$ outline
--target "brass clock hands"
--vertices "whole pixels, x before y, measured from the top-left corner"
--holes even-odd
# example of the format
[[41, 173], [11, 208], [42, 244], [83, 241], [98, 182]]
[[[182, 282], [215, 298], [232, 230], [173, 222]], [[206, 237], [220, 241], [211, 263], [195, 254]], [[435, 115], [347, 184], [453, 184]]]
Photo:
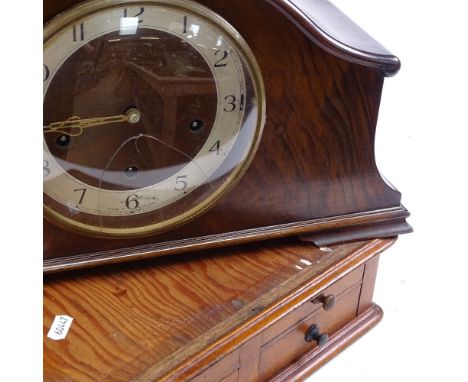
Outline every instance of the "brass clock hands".
[[72, 137], [80, 136], [86, 128], [114, 123], [127, 122], [131, 124], [135, 124], [139, 122], [141, 117], [141, 114], [138, 109], [133, 108], [128, 110], [126, 114], [106, 117], [100, 117], [84, 119], [74, 116], [64, 121], [54, 122], [44, 127], [43, 132], [46, 133], [53, 133], [57, 132]]

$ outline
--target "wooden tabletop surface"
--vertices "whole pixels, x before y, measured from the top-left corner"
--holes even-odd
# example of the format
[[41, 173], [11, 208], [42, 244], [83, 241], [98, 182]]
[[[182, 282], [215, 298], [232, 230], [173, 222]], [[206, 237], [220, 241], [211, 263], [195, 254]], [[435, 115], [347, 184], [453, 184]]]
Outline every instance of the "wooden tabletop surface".
[[[161, 376], [204, 348], [222, 337], [307, 281], [319, 276], [324, 270], [334, 266], [349, 254], [372, 244], [368, 241], [334, 246], [331, 251], [323, 251], [308, 243], [303, 243], [295, 239], [286, 239], [215, 250], [197, 254], [159, 258], [138, 263], [114, 265], [109, 267], [48, 276], [44, 279], [44, 381], [126, 381], [139, 378], [151, 367], [152, 375]], [[58, 341], [48, 338], [47, 334], [56, 315], [68, 315], [74, 319], [66, 339]]]

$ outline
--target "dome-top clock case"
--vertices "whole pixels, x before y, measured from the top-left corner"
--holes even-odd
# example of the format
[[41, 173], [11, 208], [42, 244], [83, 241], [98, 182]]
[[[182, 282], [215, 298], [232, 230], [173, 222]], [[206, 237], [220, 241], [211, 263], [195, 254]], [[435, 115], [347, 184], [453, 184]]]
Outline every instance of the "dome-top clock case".
[[384, 77], [398, 72], [400, 62], [326, 1], [239, 1], [234, 5], [229, 1], [152, 0], [148, 1], [109, 0], [84, 2], [44, 0], [44, 60], [44, 271], [50, 272], [144, 258], [293, 235], [322, 244], [409, 232], [406, 209], [400, 205], [400, 193], [380, 176], [374, 158], [374, 135]]

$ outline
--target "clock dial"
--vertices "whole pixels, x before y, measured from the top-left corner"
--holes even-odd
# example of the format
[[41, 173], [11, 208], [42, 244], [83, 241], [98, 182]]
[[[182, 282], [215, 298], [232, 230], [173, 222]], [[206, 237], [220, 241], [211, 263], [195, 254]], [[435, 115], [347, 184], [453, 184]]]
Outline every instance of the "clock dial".
[[191, 220], [212, 206], [244, 173], [254, 154], [263, 128], [265, 109], [261, 76], [251, 51], [236, 31], [225, 21], [206, 8], [190, 1], [111, 2], [92, 1], [71, 10], [46, 26], [44, 36], [44, 120], [43, 163], [45, 216], [54, 223], [92, 235], [125, 237], [159, 232]]

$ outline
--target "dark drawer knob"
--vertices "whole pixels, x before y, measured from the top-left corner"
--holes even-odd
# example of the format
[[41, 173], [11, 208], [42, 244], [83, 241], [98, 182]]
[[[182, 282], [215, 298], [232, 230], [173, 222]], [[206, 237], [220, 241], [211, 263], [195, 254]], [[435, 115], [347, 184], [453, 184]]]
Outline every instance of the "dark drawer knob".
[[318, 304], [322, 304], [324, 309], [324, 310], [328, 311], [333, 309], [335, 307], [336, 303], [336, 297], [332, 294], [326, 296], [322, 294], [311, 301], [313, 302], [311, 303]]
[[321, 347], [327, 344], [329, 339], [328, 335], [324, 333], [320, 333], [319, 327], [315, 324], [310, 327], [306, 333], [305, 338], [306, 342], [311, 342], [316, 341], [319, 347]]

